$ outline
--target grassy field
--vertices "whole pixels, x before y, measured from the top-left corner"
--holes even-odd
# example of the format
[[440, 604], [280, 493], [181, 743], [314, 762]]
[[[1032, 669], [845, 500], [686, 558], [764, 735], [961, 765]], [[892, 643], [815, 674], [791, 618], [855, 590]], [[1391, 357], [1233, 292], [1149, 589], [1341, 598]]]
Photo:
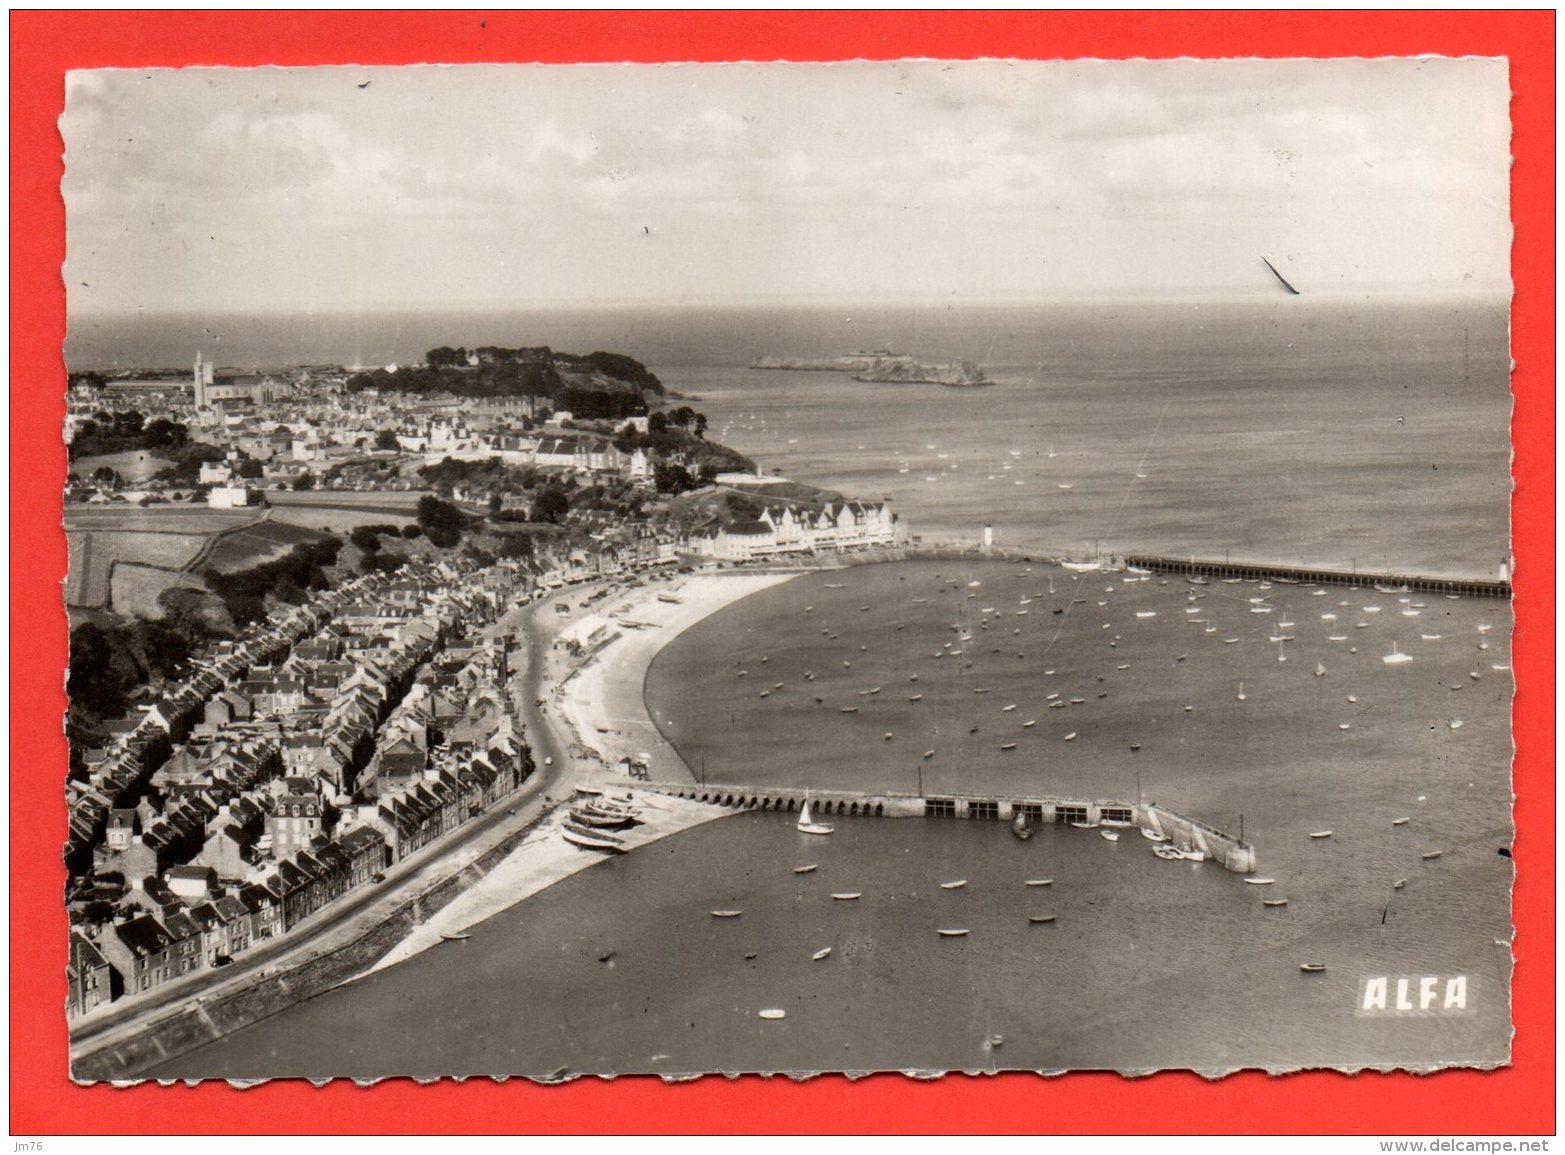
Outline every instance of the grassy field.
[[149, 618], [162, 617], [162, 612], [157, 603], [158, 596], [166, 589], [180, 585], [203, 590], [204, 585], [198, 577], [163, 569], [122, 562], [114, 566], [110, 582], [111, 604], [117, 613]]
[[66, 506], [64, 513], [64, 526], [67, 533], [90, 530], [209, 534], [244, 525], [259, 520], [258, 510], [215, 510], [203, 505], [166, 504], [143, 507], [126, 504], [96, 505], [74, 504]]
[[128, 564], [167, 574], [177, 574], [197, 558], [210, 540], [210, 535], [189, 533], [68, 529], [69, 569], [64, 591], [67, 605], [89, 608], [107, 608], [111, 603], [113, 579], [119, 567]]
[[213, 568], [223, 571], [244, 569], [284, 555], [297, 544], [318, 540], [322, 535], [312, 529], [290, 524], [280, 524], [268, 521], [224, 534], [217, 540], [209, 556], [203, 560], [202, 569]]
[[411, 517], [415, 512], [419, 499], [428, 494], [428, 490], [391, 492], [329, 491], [308, 490], [295, 492], [278, 492], [267, 496], [279, 512], [298, 508], [344, 510], [376, 514], [399, 514]]
[[129, 450], [123, 452], [82, 457], [71, 463], [70, 471], [73, 476], [87, 477], [100, 467], [107, 467], [113, 470], [128, 482], [135, 484], [148, 480], [156, 473], [171, 465], [171, 461], [148, 450]]
[[415, 519], [410, 513], [395, 513], [383, 510], [364, 510], [319, 506], [291, 505], [274, 510], [272, 524], [304, 527], [345, 536], [355, 528], [362, 525], [394, 524], [400, 526], [413, 523]]
[[[181, 573], [215, 568], [225, 571], [246, 568], [283, 555], [300, 542], [318, 540], [320, 533], [303, 525], [262, 520], [262, 510], [226, 511], [179, 505], [143, 507], [117, 506], [69, 506], [65, 512], [70, 567], [65, 585], [65, 603], [71, 607], [155, 616], [157, 594], [181, 580]], [[201, 585], [193, 572], [184, 577], [183, 584]]]

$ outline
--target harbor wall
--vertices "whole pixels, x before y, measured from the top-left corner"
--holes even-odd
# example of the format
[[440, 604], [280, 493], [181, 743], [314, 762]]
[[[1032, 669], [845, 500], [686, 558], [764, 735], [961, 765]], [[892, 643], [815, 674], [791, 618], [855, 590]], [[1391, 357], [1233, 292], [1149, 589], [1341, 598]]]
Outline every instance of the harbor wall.
[[[1213, 861], [1234, 872], [1247, 873], [1256, 869], [1255, 847], [1230, 834], [1156, 804], [1109, 799], [985, 795], [872, 793], [812, 789], [808, 794], [813, 816], [927, 817], [1010, 822], [1020, 813], [1034, 824], [1073, 822], [1144, 827], [1165, 835], [1172, 844], [1200, 849]], [[807, 794], [800, 790], [784, 788], [758, 788], [731, 784], [645, 783], [640, 788], [734, 809], [796, 813], [801, 810]]]
[[[1218, 561], [1157, 555], [1130, 554], [1096, 559], [1106, 573], [1133, 567], [1166, 575], [1357, 586], [1377, 586], [1410, 592], [1508, 598], [1512, 592], [1510, 581], [1326, 569], [1240, 561]], [[950, 541], [867, 548], [844, 554], [788, 555], [744, 563], [747, 571], [790, 573], [910, 560], [997, 561], [1058, 564], [1068, 560], [1053, 556], [1048, 549], [989, 545]]]

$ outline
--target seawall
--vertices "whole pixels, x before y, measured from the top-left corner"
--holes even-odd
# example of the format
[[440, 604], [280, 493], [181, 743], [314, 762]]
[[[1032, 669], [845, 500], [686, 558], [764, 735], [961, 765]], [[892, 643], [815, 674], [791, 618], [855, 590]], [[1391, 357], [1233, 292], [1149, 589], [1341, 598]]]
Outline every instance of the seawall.
[[307, 959], [283, 970], [261, 972], [252, 982], [214, 997], [194, 999], [149, 1022], [131, 1038], [118, 1040], [71, 1054], [71, 1079], [83, 1083], [139, 1079], [151, 1068], [322, 993], [367, 969], [440, 909], [480, 881], [544, 820], [545, 815], [503, 839], [458, 873], [409, 898], [364, 935], [334, 951]]
[[[1065, 822], [1146, 827], [1164, 835], [1174, 844], [1203, 850], [1211, 860], [1236, 873], [1247, 873], [1256, 869], [1255, 848], [1244, 840], [1154, 803], [1107, 799], [996, 795], [868, 793], [812, 789], [807, 795], [814, 816], [928, 817], [1009, 822], [1022, 815], [1032, 824]], [[760, 788], [729, 784], [651, 783], [639, 788], [736, 809], [794, 812], [800, 810], [807, 796], [803, 790], [780, 787]]]

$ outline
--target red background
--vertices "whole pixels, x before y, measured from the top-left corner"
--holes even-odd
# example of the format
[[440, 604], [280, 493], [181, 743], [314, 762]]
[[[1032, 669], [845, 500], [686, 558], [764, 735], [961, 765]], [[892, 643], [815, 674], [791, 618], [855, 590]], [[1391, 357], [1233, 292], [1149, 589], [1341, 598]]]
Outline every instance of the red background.
[[[1554, 13], [1455, 13], [557, 13], [12, 13], [11, 18], [11, 598], [11, 902], [11, 1129], [14, 1134], [120, 1132], [289, 1132], [858, 1131], [1241, 1132], [1544, 1133], [1554, 1131], [1553, 432]], [[1516, 881], [1513, 1067], [1492, 1073], [1453, 1071], [1429, 1077], [1312, 1072], [1276, 1079], [1249, 1072], [1214, 1083], [1180, 1072], [1130, 1082], [1112, 1074], [1078, 1074], [1048, 1081], [1024, 1074], [918, 1083], [891, 1074], [860, 1081], [710, 1078], [678, 1086], [640, 1077], [543, 1087], [520, 1080], [422, 1086], [396, 1079], [367, 1090], [342, 1081], [323, 1089], [289, 1080], [238, 1093], [225, 1085], [80, 1088], [68, 1082], [63, 1008], [66, 926], [61, 903], [63, 663], [68, 635], [60, 598], [67, 557], [59, 519], [63, 475], [64, 212], [59, 196], [63, 75], [68, 67], [525, 61], [808, 60], [917, 57], [1366, 56], [1415, 54], [1508, 56], [1514, 96], [1515, 597]]]

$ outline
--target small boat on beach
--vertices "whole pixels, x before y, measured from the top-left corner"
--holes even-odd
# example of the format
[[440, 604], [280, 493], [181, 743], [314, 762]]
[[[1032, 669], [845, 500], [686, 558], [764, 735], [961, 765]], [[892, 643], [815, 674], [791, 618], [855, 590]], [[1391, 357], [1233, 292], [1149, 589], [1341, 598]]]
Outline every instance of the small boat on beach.
[[940, 888], [948, 890], [958, 889], [965, 886], [967, 882], [966, 878], [954, 881], [941, 883]]
[[1410, 821], [1410, 817], [1400, 817], [1392, 820], [1392, 826], [1401, 826], [1406, 824]]
[[1053, 914], [1047, 914], [1045, 915], [1034, 915], [1027, 917], [1030, 924], [1043, 924], [1055, 922], [1057, 916]]
[[1101, 837], [1106, 840], [1113, 842], [1120, 838], [1120, 834], [1116, 831], [1108, 830], [1104, 829], [1099, 831]]
[[1399, 890], [1405, 888], [1408, 880], [1406, 878], [1397, 880], [1393, 884], [1393, 890]]
[[1147, 827], [1140, 827], [1140, 833], [1144, 838], [1155, 843], [1164, 843], [1168, 842], [1168, 836], [1157, 832]]
[[567, 826], [562, 832], [562, 837], [569, 843], [583, 849], [602, 851], [610, 853], [624, 853], [626, 849], [618, 840], [613, 840], [597, 835], [577, 830]]
[[1310, 832], [1309, 837], [1317, 840], [1328, 839], [1332, 837], [1333, 831], [1329, 830], [1322, 830], [1324, 831]]
[[1262, 905], [1266, 907], [1279, 907], [1286, 906], [1289, 901], [1285, 898], [1269, 898], [1262, 900]]
[[1275, 879], [1268, 877], [1263, 878], [1245, 878], [1243, 881], [1248, 884], [1255, 885], [1270, 885], [1274, 883]]
[[1003, 751], [1015, 750], [1018, 744], [1013, 742], [1001, 745], [1000, 749]]
[[1033, 879], [1031, 880], [1026, 880], [1025, 885], [1029, 887], [1040, 887], [1052, 885], [1053, 879]]
[[1298, 966], [1301, 972], [1310, 973], [1324, 973], [1327, 968], [1325, 963], [1302, 963]]
[[968, 935], [969, 931], [967, 928], [941, 928], [937, 930], [937, 934], [942, 937], [962, 937]]
[[818, 868], [818, 864], [808, 864], [794, 868], [793, 873], [798, 874], [804, 874], [812, 872]]
[[761, 1019], [773, 1021], [786, 1018], [786, 1011], [779, 1008], [767, 1008], [759, 1011], [758, 1015]]
[[711, 912], [712, 917], [720, 919], [728, 919], [740, 917], [743, 911], [738, 910], [715, 910]]
[[845, 583], [826, 583], [824, 588], [831, 589], [839, 589], [846, 588]]
[[812, 958], [815, 961], [820, 961], [829, 957], [832, 952], [832, 948], [828, 946], [813, 953]]
[[471, 937], [469, 932], [454, 932], [448, 933], [442, 932], [439, 937], [445, 941], [464, 941]]
[[832, 893], [830, 898], [840, 901], [852, 901], [861, 898], [861, 892], [843, 892], [841, 893]]
[[1425, 860], [1431, 860], [1440, 858], [1443, 852], [1438, 850], [1421, 853], [1421, 858]]

